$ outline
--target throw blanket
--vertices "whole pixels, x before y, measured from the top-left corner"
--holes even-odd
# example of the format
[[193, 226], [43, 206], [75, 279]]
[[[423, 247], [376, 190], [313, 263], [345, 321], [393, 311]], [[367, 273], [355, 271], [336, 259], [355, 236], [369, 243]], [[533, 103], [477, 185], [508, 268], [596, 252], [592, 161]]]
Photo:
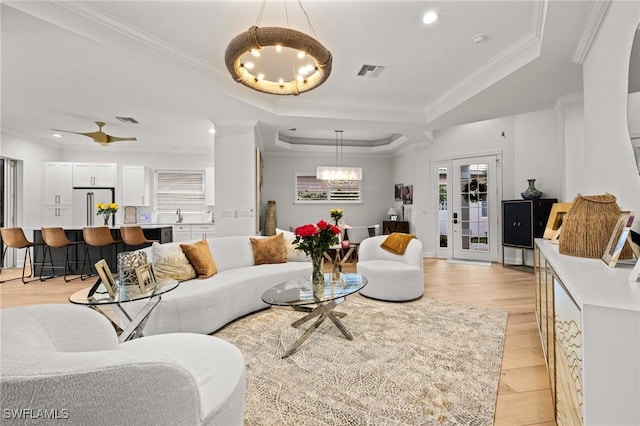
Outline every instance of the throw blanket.
[[411, 239], [416, 238], [415, 235], [402, 233], [391, 233], [383, 242], [380, 247], [392, 253], [399, 255], [403, 255], [405, 251], [411, 240]]

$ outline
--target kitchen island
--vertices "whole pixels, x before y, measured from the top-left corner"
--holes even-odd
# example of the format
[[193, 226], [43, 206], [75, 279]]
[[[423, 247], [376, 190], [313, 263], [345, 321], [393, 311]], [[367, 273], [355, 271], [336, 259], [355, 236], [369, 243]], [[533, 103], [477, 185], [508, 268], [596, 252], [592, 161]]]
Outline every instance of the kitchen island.
[[[141, 225], [144, 233], [147, 239], [159, 241], [161, 244], [173, 241], [172, 226]], [[70, 275], [76, 275], [80, 274], [84, 257], [84, 244], [69, 246]], [[83, 241], [83, 235], [82, 226], [75, 227], [64, 227], [65, 233], [67, 237], [70, 241]], [[60, 248], [51, 250], [54, 265], [64, 267], [66, 248]], [[44, 258], [44, 249], [38, 249], [34, 251], [34, 259], [35, 273], [39, 276]], [[100, 253], [100, 248], [96, 247], [89, 247], [90, 257], [93, 264], [103, 257], [108, 261], [107, 248], [103, 249], [103, 256]], [[117, 257], [113, 251], [109, 264], [111, 271], [115, 273], [117, 270]], [[120, 226], [110, 227], [111, 234], [115, 240], [121, 240], [120, 231]], [[33, 241], [37, 243], [43, 242], [41, 229], [34, 229], [33, 234]], [[116, 252], [119, 253], [125, 251], [124, 244], [117, 244]], [[50, 268], [45, 265], [44, 275], [47, 276], [51, 274]], [[56, 273], [56, 275], [61, 274], [63, 270], [61, 267]], [[128, 246], [127, 250], [132, 250]]]

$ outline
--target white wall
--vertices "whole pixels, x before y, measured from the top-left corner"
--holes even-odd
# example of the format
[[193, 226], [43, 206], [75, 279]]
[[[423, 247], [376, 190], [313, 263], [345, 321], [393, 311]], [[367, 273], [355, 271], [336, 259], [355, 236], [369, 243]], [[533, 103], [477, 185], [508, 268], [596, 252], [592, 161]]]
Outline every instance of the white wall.
[[428, 231], [425, 218], [430, 214], [437, 214], [437, 211], [428, 211], [434, 208], [429, 197], [436, 195], [436, 191], [430, 191], [429, 182], [429, 164], [427, 158], [427, 146], [421, 145], [414, 145], [402, 150], [393, 157], [392, 178], [392, 187], [396, 184], [413, 185], [413, 204], [409, 205], [403, 205], [401, 201], [395, 201], [393, 191], [388, 194], [389, 205], [393, 205], [399, 213], [404, 209], [404, 220], [410, 222], [410, 231], [416, 235], [424, 244], [425, 240], [424, 237]]
[[[629, 63], [632, 42], [640, 20], [640, 2], [614, 1], [611, 5], [583, 63], [584, 97], [585, 160], [583, 167], [588, 171], [586, 177], [567, 176], [568, 185], [577, 188], [582, 194], [600, 194], [607, 192], [616, 196], [621, 209], [640, 211], [640, 182], [631, 145], [627, 123], [627, 115]], [[638, 229], [638, 220], [633, 227]]]
[[225, 135], [217, 129], [220, 127], [216, 125], [215, 152], [216, 159], [215, 166], [215, 197], [216, 201], [215, 212], [216, 236], [247, 235], [252, 235], [256, 234], [255, 223], [256, 208], [255, 204], [256, 170], [255, 166], [256, 150], [254, 133], [252, 127], [248, 127], [239, 133]]
[[[60, 156], [60, 150], [45, 143], [37, 143], [2, 131], [2, 149], [0, 155], [7, 158], [22, 161], [22, 172], [18, 179], [18, 184], [25, 190], [18, 194], [18, 203], [17, 226], [28, 228], [37, 228], [41, 227], [44, 195], [43, 190], [43, 162], [50, 161], [63, 161]], [[30, 234], [26, 235], [31, 238]]]
[[308, 223], [315, 223], [321, 219], [330, 220], [329, 209], [334, 208], [344, 208], [343, 220], [351, 226], [365, 226], [381, 224], [394, 199], [394, 189], [391, 177], [392, 164], [389, 156], [356, 156], [344, 153], [342, 165], [363, 167], [362, 203], [356, 204], [323, 203], [311, 205], [305, 204], [294, 204], [294, 183], [295, 173], [309, 173], [315, 176], [316, 166], [335, 165], [335, 154], [321, 153], [288, 153], [282, 154], [264, 153], [263, 210], [270, 199], [276, 202], [277, 226], [286, 229]]
[[502, 199], [521, 199], [520, 193], [528, 187], [527, 179], [536, 178], [536, 188], [542, 191], [545, 198], [561, 198], [563, 185], [563, 169], [564, 147], [560, 122], [560, 116], [556, 110], [549, 109], [530, 113], [467, 124], [434, 131], [434, 141], [430, 146], [404, 151], [393, 159], [393, 182], [414, 184], [414, 204], [410, 210], [411, 229], [424, 244], [426, 256], [434, 256], [438, 236], [437, 219], [437, 185], [429, 171], [431, 162], [491, 153], [501, 153], [502, 193]]
[[[580, 182], [585, 182], [589, 172], [585, 166], [586, 162], [585, 130], [584, 123], [584, 105], [581, 97], [577, 101], [566, 104], [561, 109], [561, 123], [563, 128], [564, 148], [564, 167], [563, 180], [564, 186], [563, 191], [559, 199], [562, 202], [571, 202], [579, 192], [585, 190]], [[582, 195], [590, 195], [586, 193]]]
[[513, 163], [514, 167], [513, 176], [514, 192], [503, 194], [505, 199], [521, 199], [520, 193], [527, 188], [527, 180], [532, 178], [536, 179], [535, 185], [537, 189], [543, 191], [543, 198], [561, 198], [564, 186], [564, 174], [562, 173], [564, 161], [564, 146], [559, 119], [559, 113], [554, 108], [540, 111], [514, 116], [514, 126], [515, 138]]

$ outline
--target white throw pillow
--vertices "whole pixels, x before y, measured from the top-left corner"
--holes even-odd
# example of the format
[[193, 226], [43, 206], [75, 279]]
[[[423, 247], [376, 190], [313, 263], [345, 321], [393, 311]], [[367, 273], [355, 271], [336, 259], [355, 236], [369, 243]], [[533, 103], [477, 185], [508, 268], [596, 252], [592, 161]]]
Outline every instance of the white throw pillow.
[[302, 251], [297, 249], [296, 245], [292, 244], [295, 238], [295, 234], [292, 232], [276, 228], [276, 234], [283, 233], [285, 244], [287, 259], [287, 261], [311, 261], [308, 255]]
[[195, 270], [188, 260], [186, 256], [178, 243], [161, 244], [154, 242], [152, 246], [152, 255], [154, 270], [158, 278], [169, 279], [173, 279], [179, 281], [184, 281], [195, 278], [197, 275]]

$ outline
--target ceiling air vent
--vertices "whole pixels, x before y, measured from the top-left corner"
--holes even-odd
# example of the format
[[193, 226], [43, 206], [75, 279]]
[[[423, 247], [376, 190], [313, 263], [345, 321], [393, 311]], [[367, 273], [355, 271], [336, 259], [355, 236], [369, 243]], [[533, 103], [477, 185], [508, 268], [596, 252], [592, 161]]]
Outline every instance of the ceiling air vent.
[[377, 78], [385, 68], [384, 66], [374, 65], [363, 65], [358, 73], [358, 76], [361, 76], [371, 78]]
[[114, 117], [117, 119], [121, 122], [124, 123], [129, 123], [136, 124], [140, 123], [134, 118], [130, 117]]

